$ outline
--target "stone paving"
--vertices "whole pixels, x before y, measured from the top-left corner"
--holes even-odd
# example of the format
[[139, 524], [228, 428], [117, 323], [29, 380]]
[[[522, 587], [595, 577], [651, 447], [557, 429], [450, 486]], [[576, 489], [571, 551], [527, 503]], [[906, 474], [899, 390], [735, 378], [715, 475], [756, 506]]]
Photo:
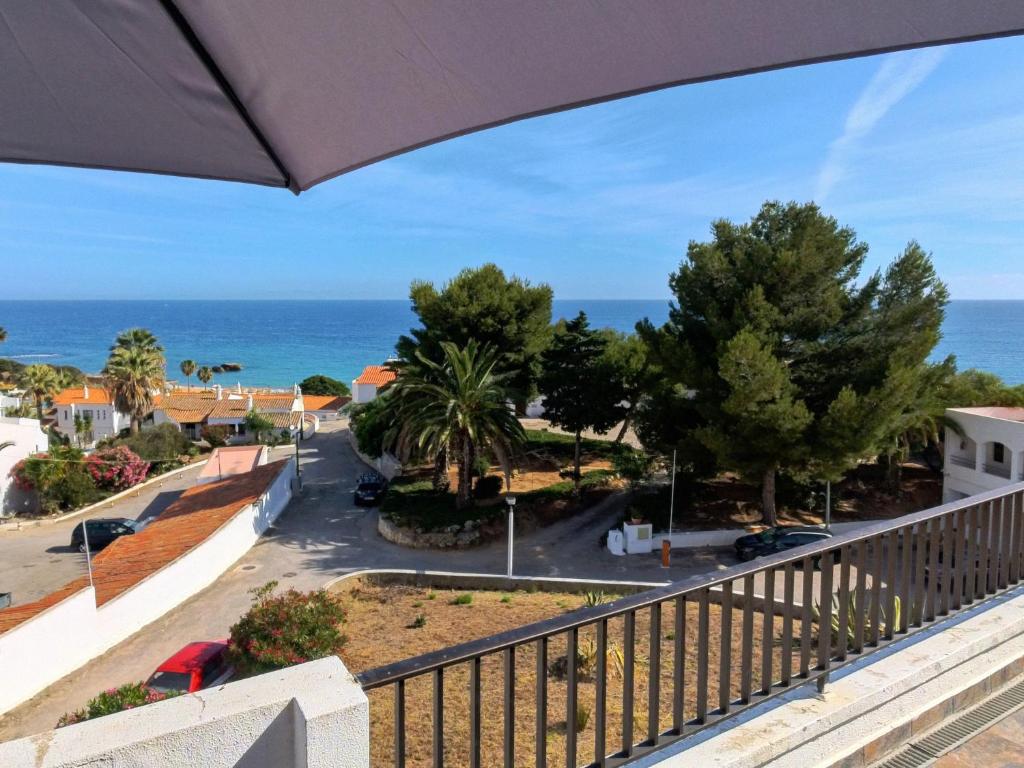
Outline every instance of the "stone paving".
[[970, 739], [969, 741], [940, 758], [933, 764], [933, 768], [1024, 768], [1024, 707]]

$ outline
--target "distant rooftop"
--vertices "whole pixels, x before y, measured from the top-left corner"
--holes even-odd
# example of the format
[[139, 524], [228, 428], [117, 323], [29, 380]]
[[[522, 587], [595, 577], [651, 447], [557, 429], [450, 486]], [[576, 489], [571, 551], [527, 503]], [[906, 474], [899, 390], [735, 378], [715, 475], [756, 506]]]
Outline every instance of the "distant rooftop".
[[197, 480], [201, 483], [234, 475], [250, 472], [260, 465], [261, 455], [265, 447], [261, 445], [244, 445], [242, 446], [218, 447], [212, 453], [209, 459], [201, 471]]
[[56, 405], [88, 404], [99, 405], [108, 405], [112, 402], [106, 389], [98, 387], [93, 387], [78, 387], [65, 389], [53, 397], [53, 403]]
[[324, 396], [303, 394], [304, 410], [309, 411], [332, 410], [338, 410], [351, 401], [351, 397], [343, 396], [345, 397], [329, 395]]
[[355, 381], [356, 384], [363, 384], [381, 386], [389, 383], [395, 380], [396, 374], [394, 370], [387, 366], [383, 365], [370, 365], [365, 367], [363, 371]]
[[1006, 407], [972, 407], [970, 408], [961, 408], [949, 409], [955, 412], [969, 414], [1010, 421], [1024, 422], [1024, 408]]

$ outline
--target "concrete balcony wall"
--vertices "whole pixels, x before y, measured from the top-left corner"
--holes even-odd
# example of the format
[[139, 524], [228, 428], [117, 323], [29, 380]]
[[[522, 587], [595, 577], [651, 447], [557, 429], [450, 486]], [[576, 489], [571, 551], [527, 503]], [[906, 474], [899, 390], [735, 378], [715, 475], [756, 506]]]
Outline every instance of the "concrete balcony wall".
[[332, 657], [230, 684], [10, 742], [0, 744], [0, 764], [6, 768], [84, 768], [91, 765], [107, 768], [194, 768], [367, 768], [369, 764], [369, 711], [366, 696], [339, 659]]

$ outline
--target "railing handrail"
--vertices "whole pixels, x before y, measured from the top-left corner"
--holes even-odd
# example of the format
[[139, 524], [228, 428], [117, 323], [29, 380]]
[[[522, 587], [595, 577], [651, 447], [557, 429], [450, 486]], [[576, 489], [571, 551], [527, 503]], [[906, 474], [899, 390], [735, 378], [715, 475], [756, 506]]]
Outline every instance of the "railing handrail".
[[985, 473], [1004, 478], [1009, 479], [1012, 477], [1012, 470], [1009, 466], [993, 463], [986, 463], [983, 464], [983, 469]]
[[622, 615], [701, 590], [709, 589], [743, 578], [804, 560], [855, 543], [898, 531], [921, 522], [1002, 499], [1024, 490], [1022, 482], [903, 516], [868, 524], [850, 532], [836, 535], [817, 544], [811, 544], [718, 571], [712, 575], [700, 574], [654, 589], [597, 606], [582, 608], [567, 614], [521, 626], [505, 632], [451, 646], [362, 672], [355, 676], [364, 689], [368, 690], [518, 646], [553, 635]]
[[977, 464], [977, 460], [975, 457], [955, 455], [950, 455], [949, 458], [950, 462], [955, 465], [967, 468], [976, 468]]

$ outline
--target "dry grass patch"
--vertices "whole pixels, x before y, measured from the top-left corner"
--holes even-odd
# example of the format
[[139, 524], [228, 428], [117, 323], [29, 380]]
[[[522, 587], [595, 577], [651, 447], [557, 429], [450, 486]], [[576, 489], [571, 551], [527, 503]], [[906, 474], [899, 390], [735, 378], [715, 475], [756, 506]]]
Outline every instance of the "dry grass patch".
[[[487, 636], [583, 607], [582, 594], [474, 591], [469, 604], [459, 604], [458, 597], [468, 592], [361, 584], [341, 597], [349, 616], [345, 627], [349, 640], [341, 655], [350, 670], [358, 672], [458, 643]], [[533, 643], [515, 651], [515, 765], [533, 765], [536, 733], [537, 648]], [[542, 727], [550, 765], [564, 765], [567, 703], [565, 675], [567, 639], [564, 635], [550, 639], [547, 654], [548, 717]], [[469, 666], [462, 664], [445, 670], [445, 765], [469, 765]], [[482, 715], [482, 764], [502, 765], [503, 686], [504, 654], [498, 653], [481, 660]], [[406, 686], [407, 766], [431, 766], [432, 678], [427, 675], [409, 681]], [[596, 631], [591, 627], [579, 631], [579, 717], [575, 725], [578, 731], [578, 764], [594, 760], [595, 718], [595, 687], [593, 673]], [[623, 736], [623, 680], [620, 655], [626, 644], [622, 618], [609, 621], [607, 721], [607, 753], [620, 749]], [[633, 742], [640, 741], [647, 732], [651, 649], [651, 611], [646, 609], [636, 614]], [[661, 731], [671, 725], [674, 674], [675, 610], [671, 604], [662, 608], [656, 644], [662, 660], [659, 678], [658, 717]], [[393, 688], [371, 691], [371, 763], [376, 766], [394, 765]], [[695, 604], [686, 605], [684, 637], [684, 714], [687, 719], [695, 716], [698, 610]], [[708, 614], [710, 641], [708, 657], [709, 709], [717, 707], [722, 610], [711, 604]], [[742, 671], [740, 663], [743, 611], [732, 610], [730, 696], [738, 699]], [[754, 652], [751, 675], [754, 690], [760, 687], [762, 614], [753, 613]], [[778, 678], [782, 621], [777, 619], [774, 626], [773, 676]], [[794, 621], [794, 630], [799, 633], [800, 621]]]

